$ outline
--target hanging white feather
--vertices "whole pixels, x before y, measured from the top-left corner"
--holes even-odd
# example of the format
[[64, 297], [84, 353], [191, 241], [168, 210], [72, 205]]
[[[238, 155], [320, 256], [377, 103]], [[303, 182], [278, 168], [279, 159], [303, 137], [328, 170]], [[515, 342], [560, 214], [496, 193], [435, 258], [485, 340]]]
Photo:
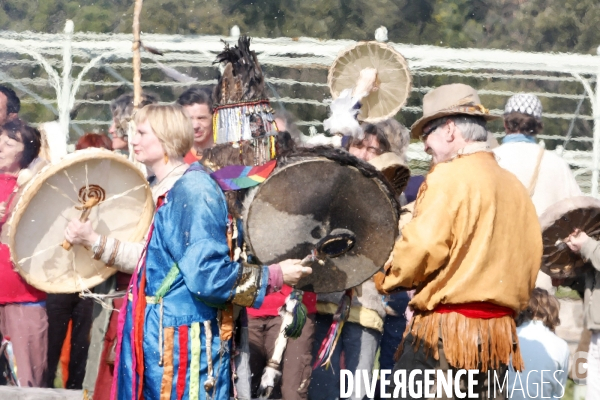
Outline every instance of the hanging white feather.
[[330, 108], [331, 114], [329, 118], [325, 120], [323, 124], [325, 129], [334, 134], [348, 135], [360, 140], [364, 139], [364, 134], [357, 119], [360, 107], [361, 100], [373, 91], [377, 90], [376, 81], [377, 83], [377, 70], [373, 68], [366, 68], [360, 71], [360, 75], [354, 88], [348, 88], [343, 90], [338, 97], [331, 104]]
[[324, 129], [333, 134], [349, 135], [360, 139], [364, 135], [356, 117], [359, 111], [357, 106], [360, 99], [352, 98], [352, 89], [346, 89], [341, 92], [340, 96], [331, 103], [330, 108], [331, 113], [329, 118], [323, 122]]
[[336, 148], [342, 147], [342, 136], [338, 135], [330, 136], [326, 136], [323, 134], [318, 134], [307, 139], [304, 143], [306, 147], [325, 146], [330, 146]]

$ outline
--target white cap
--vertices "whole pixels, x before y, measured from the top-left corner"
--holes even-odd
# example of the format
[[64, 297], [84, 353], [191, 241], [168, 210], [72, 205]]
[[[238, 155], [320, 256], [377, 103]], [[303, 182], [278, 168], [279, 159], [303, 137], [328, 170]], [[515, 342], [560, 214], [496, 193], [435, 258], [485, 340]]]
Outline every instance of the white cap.
[[514, 112], [516, 112], [532, 116], [537, 119], [541, 121], [542, 113], [542, 105], [538, 97], [532, 94], [520, 93], [514, 95], [510, 97], [506, 104], [504, 112], [505, 115]]

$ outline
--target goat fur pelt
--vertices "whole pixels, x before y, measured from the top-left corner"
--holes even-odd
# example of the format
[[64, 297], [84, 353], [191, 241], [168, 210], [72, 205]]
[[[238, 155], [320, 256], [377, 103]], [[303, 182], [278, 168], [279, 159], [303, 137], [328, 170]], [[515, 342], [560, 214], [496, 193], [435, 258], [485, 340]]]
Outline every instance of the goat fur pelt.
[[259, 389], [259, 396], [262, 398], [268, 398], [271, 394], [275, 386], [279, 381], [282, 375], [280, 370], [283, 357], [287, 344], [288, 339], [285, 334], [285, 328], [293, 322], [293, 311], [299, 301], [288, 296], [285, 305], [280, 310], [280, 314], [282, 317], [282, 322], [280, 327], [279, 334], [276, 340], [273, 354], [263, 372]]

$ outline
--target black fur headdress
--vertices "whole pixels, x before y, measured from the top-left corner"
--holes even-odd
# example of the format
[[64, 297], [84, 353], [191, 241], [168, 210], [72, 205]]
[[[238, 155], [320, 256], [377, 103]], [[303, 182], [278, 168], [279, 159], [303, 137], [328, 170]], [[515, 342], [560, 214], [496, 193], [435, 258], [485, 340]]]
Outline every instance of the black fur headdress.
[[267, 95], [265, 89], [264, 76], [255, 52], [250, 50], [250, 38], [246, 36], [241, 36], [238, 41], [238, 46], [230, 47], [227, 43], [223, 52], [218, 55], [215, 63], [224, 63], [225, 67], [216, 87], [213, 94], [213, 101], [219, 105], [266, 99]]
[[261, 165], [275, 157], [275, 142], [272, 136], [276, 134], [278, 130], [274, 121], [273, 110], [270, 105], [265, 86], [265, 78], [255, 52], [250, 50], [250, 38], [246, 36], [240, 36], [237, 46], [231, 47], [226, 43], [224, 51], [217, 56], [215, 63], [224, 64], [224, 70], [213, 92], [213, 101], [215, 105], [213, 119], [214, 140], [216, 144], [237, 143], [239, 148], [241, 142], [251, 141], [256, 165]]

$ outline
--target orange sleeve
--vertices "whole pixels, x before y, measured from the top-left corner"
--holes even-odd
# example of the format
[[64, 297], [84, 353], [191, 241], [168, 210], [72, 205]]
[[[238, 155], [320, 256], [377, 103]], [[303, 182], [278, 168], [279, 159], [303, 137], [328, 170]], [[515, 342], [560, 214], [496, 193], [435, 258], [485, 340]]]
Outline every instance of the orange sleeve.
[[414, 218], [402, 229], [402, 238], [395, 243], [392, 261], [383, 273], [376, 274], [374, 278], [378, 290], [383, 293], [389, 293], [398, 288], [413, 288], [422, 282], [430, 275], [446, 264], [448, 259], [453, 240], [453, 230], [454, 216], [460, 203], [456, 196], [461, 196], [456, 187], [450, 189], [448, 181], [440, 170], [438, 174], [432, 173], [427, 178], [427, 188], [421, 191], [416, 202]]

